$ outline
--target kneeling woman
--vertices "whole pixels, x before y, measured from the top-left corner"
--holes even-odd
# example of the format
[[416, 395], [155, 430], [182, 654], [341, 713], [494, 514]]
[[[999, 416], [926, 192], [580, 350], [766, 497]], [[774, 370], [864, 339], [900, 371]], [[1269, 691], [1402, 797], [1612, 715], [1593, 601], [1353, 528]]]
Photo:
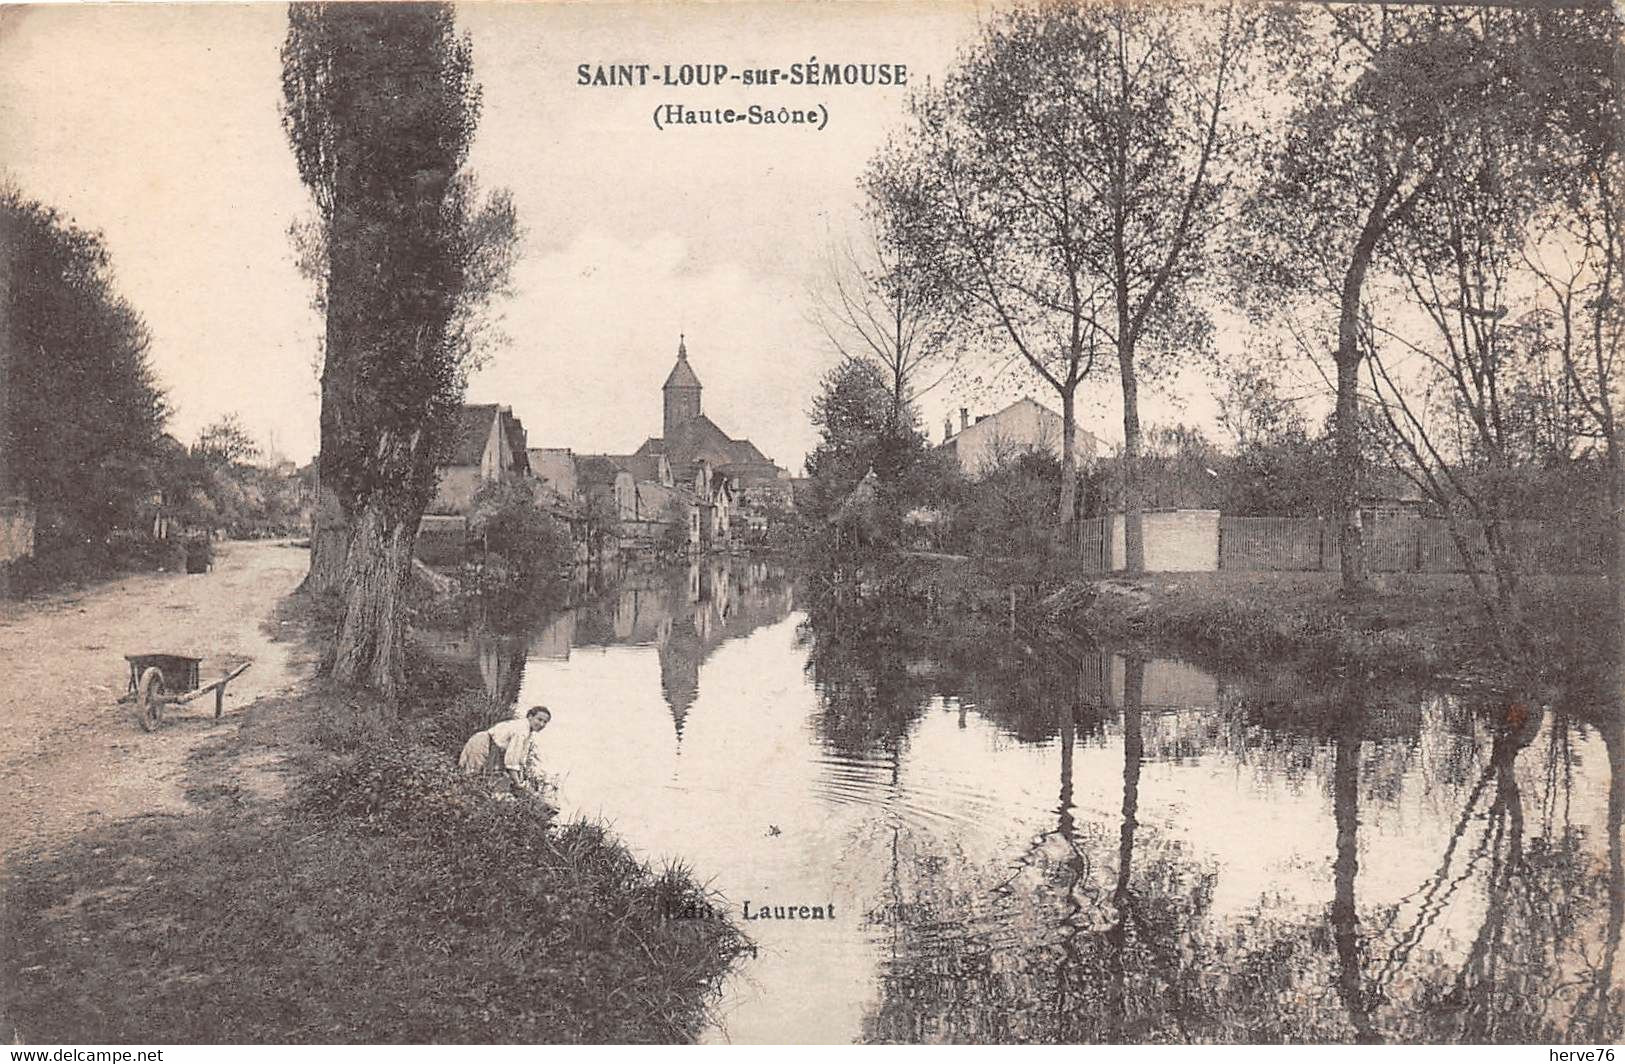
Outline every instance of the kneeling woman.
[[473, 775], [495, 775], [498, 771], [505, 772], [515, 792], [523, 792], [529, 774], [535, 736], [550, 722], [552, 714], [546, 706], [533, 706], [524, 717], [502, 721], [488, 729], [475, 733], [465, 744], [459, 757], [459, 767], [466, 773]]

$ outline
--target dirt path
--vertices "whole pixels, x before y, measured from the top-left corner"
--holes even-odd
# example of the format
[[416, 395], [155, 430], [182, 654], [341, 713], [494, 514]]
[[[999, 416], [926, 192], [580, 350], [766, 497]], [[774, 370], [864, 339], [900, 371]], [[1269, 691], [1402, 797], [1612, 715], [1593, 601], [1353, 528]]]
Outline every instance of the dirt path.
[[[287, 691], [299, 677], [287, 643], [276, 643], [261, 629], [280, 599], [296, 587], [308, 566], [308, 552], [270, 541], [223, 544], [217, 551], [215, 571], [207, 575], [141, 574], [40, 601], [0, 604], [0, 654], [5, 682], [0, 692], [0, 867], [23, 850], [49, 850], [74, 835], [109, 820], [148, 813], [177, 812], [188, 808], [182, 784], [187, 756], [202, 742], [231, 733], [239, 726], [244, 708], [260, 697]], [[203, 658], [200, 674], [205, 683], [236, 662], [252, 658], [254, 665], [229, 685], [222, 720], [214, 720], [212, 695], [173, 709], [155, 733], [142, 732], [130, 706], [115, 703], [128, 681], [127, 653], [175, 652]]]

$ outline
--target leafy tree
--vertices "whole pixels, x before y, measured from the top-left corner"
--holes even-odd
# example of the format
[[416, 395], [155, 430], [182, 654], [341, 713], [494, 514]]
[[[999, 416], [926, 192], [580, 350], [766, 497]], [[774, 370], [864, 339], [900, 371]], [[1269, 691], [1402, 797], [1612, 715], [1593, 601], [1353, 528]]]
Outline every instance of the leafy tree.
[[1232, 137], [1225, 113], [1250, 25], [1232, 8], [1200, 10], [1121, 2], [1113, 5], [1052, 5], [1020, 9], [993, 20], [939, 89], [914, 98], [910, 128], [871, 167], [871, 196], [912, 217], [909, 231], [929, 244], [930, 256], [990, 334], [1058, 394], [1063, 428], [1059, 523], [1065, 527], [1074, 515], [1076, 391], [1103, 357], [1116, 357], [1123, 390], [1129, 567], [1144, 568], [1135, 464], [1140, 450], [1138, 390], [1146, 349], [1166, 355], [1200, 346], [1208, 325], [1187, 296], [1220, 216], [1220, 160]]
[[1392, 233], [1426, 195], [1453, 148], [1451, 116], [1482, 115], [1482, 90], [1491, 76], [1490, 58], [1468, 16], [1452, 8], [1349, 7], [1277, 23], [1276, 51], [1285, 57], [1293, 105], [1285, 123], [1286, 133], [1260, 161], [1266, 178], [1247, 205], [1249, 255], [1243, 257], [1259, 303], [1294, 310], [1294, 296], [1331, 313], [1335, 322], [1336, 442], [1341, 495], [1340, 559], [1343, 587], [1350, 592], [1364, 587], [1368, 577], [1358, 508], [1361, 496], [1360, 370], [1364, 353], [1359, 326], [1369, 278], [1381, 265]]
[[568, 535], [561, 532], [556, 521], [537, 504], [532, 487], [522, 479], [499, 479], [484, 484], [473, 498], [469, 521], [469, 535], [479, 541], [488, 560], [491, 555], [499, 556], [506, 564], [507, 572], [516, 586], [529, 586], [557, 579], [566, 569], [572, 557]]
[[1057, 545], [1046, 516], [1052, 512], [1061, 488], [1063, 465], [1048, 449], [1032, 449], [1010, 454], [984, 470], [952, 496], [951, 528], [953, 540], [963, 549], [977, 555], [989, 557], [1037, 557], [1050, 554]]
[[1515, 70], [1529, 97], [1549, 104], [1535, 110], [1535, 136], [1543, 150], [1537, 157], [1535, 178], [1544, 206], [1533, 218], [1522, 262], [1537, 286], [1537, 306], [1527, 317], [1543, 370], [1533, 386], [1543, 400], [1544, 454], [1564, 464], [1599, 462], [1605, 474], [1611, 578], [1617, 631], [1625, 640], [1625, 412], [1625, 386], [1618, 358], [1625, 347], [1625, 163], [1619, 136], [1625, 117], [1625, 30], [1617, 13], [1551, 11], [1533, 19]]
[[[331, 526], [343, 532], [342, 605], [332, 663], [335, 678], [377, 688], [393, 703], [401, 683], [404, 625], [402, 595], [418, 522], [433, 492], [436, 466], [449, 445], [486, 301], [501, 290], [514, 255], [515, 225], [511, 203], [503, 196], [481, 210], [465, 163], [479, 115], [480, 93], [473, 76], [471, 42], [457, 31], [449, 5], [293, 4], [283, 51], [284, 123], [302, 178], [316, 201], [323, 275], [319, 298], [326, 317], [322, 382], [320, 483], [343, 516]], [[319, 543], [312, 567], [331, 582], [337, 568]]]
[[1311, 436], [1308, 424], [1295, 403], [1281, 394], [1269, 365], [1249, 362], [1231, 367], [1225, 376], [1225, 390], [1218, 396], [1220, 425], [1230, 433], [1231, 456], [1214, 459], [1215, 467], [1223, 471], [1220, 508], [1229, 516], [1334, 516], [1341, 511], [1337, 498], [1332, 434], [1323, 430]]
[[596, 560], [601, 565], [605, 551], [612, 545], [619, 542], [621, 534], [620, 511], [613, 493], [606, 491], [593, 491], [585, 494], [583, 502], [583, 513], [586, 539], [589, 550], [589, 560]]
[[[1590, 171], [1607, 185], [1605, 157], [1614, 134], [1576, 117], [1576, 99], [1590, 116], [1614, 113], [1615, 98], [1608, 91], [1610, 18], [1572, 13], [1480, 12], [1462, 20], [1484, 73], [1474, 81], [1479, 91], [1440, 123], [1452, 147], [1437, 163], [1430, 193], [1396, 224], [1390, 243], [1390, 265], [1421, 325], [1413, 328], [1372, 312], [1368, 317], [1370, 382], [1402, 470], [1444, 511], [1466, 567], [1507, 653], [1513, 653], [1520, 628], [1519, 587], [1531, 559], [1511, 523], [1523, 505], [1531, 466], [1542, 457], [1532, 425], [1551, 418], [1540, 411], [1543, 344], [1538, 329], [1578, 309], [1598, 330], [1580, 344], [1605, 356], [1598, 369], [1613, 356], [1603, 349], [1622, 332], [1617, 309], [1610, 308], [1609, 250], [1583, 238], [1560, 250], [1569, 267], [1561, 275], [1535, 268], [1531, 249], [1567, 214], [1577, 234], [1585, 229], [1586, 204], [1560, 195], [1553, 211], [1551, 174], [1574, 167], [1585, 173], [1588, 156], [1601, 166]], [[1562, 383], [1585, 394], [1607, 396], [1609, 383], [1594, 393], [1578, 375], [1563, 370]], [[1602, 277], [1587, 279], [1570, 251], [1601, 266]], [[1592, 408], [1601, 428], [1610, 413], [1610, 398]], [[1577, 87], [1569, 70], [1589, 63], [1589, 75]], [[1580, 135], [1554, 153], [1564, 131], [1578, 128]], [[1481, 537], [1488, 566], [1481, 572], [1474, 540]], [[1560, 182], [1581, 191], [1588, 183], [1565, 174]], [[1583, 295], [1568, 282], [1601, 285]], [[1530, 316], [1530, 292], [1546, 297]], [[1554, 435], [1565, 435], [1588, 420], [1583, 416]], [[1572, 354], [1572, 332], [1562, 344]]]
[[157, 469], [167, 408], [149, 363], [150, 338], [142, 318], [115, 290], [109, 254], [100, 234], [80, 228], [54, 210], [10, 187], [0, 187], [0, 396], [0, 494], [20, 493], [36, 507], [36, 554], [99, 550], [113, 529], [134, 526], [141, 503], [158, 487]]
[[227, 465], [240, 465], [249, 463], [260, 456], [260, 448], [251, 435], [242, 425], [237, 415], [233, 412], [218, 419], [201, 430], [192, 450], [194, 454], [208, 462]]
[[892, 498], [900, 479], [906, 475], [924, 451], [924, 440], [914, 426], [913, 409], [905, 409], [901, 423], [894, 416], [893, 393], [873, 361], [848, 358], [825, 374], [808, 416], [821, 435], [819, 443], [806, 460], [806, 469], [813, 482], [813, 496], [809, 507], [816, 516], [832, 513], [871, 469]]

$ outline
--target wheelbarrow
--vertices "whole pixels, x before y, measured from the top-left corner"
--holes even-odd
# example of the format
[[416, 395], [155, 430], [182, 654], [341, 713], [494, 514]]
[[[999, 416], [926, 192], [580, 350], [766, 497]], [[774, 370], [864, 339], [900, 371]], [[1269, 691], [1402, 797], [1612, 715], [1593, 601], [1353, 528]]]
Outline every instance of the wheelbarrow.
[[224, 694], [227, 684], [247, 670], [253, 662], [245, 662], [217, 679], [205, 684], [199, 685], [200, 658], [168, 654], [124, 655], [130, 667], [128, 691], [118, 700], [120, 704], [135, 703], [139, 724], [146, 731], [153, 731], [160, 723], [165, 706], [186, 704], [211, 692], [215, 695], [214, 715], [217, 720], [222, 715]]

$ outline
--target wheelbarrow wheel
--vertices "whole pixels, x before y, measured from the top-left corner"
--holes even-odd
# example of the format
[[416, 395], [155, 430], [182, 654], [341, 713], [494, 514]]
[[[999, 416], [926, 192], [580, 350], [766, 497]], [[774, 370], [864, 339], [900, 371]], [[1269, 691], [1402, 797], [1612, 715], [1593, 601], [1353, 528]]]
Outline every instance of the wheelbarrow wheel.
[[150, 667], [141, 674], [136, 701], [138, 720], [143, 729], [150, 732], [156, 729], [161, 720], [166, 691], [162, 670], [156, 667]]

